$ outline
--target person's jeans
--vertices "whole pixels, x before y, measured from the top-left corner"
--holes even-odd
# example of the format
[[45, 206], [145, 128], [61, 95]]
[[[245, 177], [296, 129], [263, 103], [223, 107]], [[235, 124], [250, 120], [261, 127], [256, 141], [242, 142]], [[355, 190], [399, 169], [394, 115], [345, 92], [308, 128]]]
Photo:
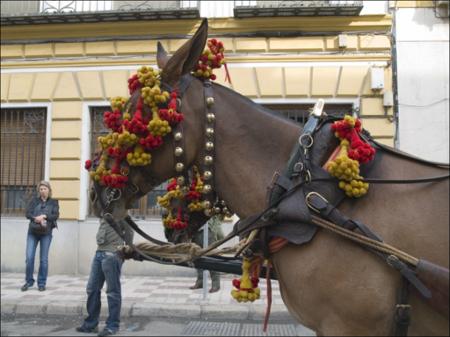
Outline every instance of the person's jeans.
[[33, 285], [35, 281], [33, 277], [36, 251], [38, 243], [40, 243], [40, 262], [37, 281], [38, 287], [45, 287], [46, 285], [48, 273], [48, 257], [50, 244], [52, 240], [52, 234], [50, 233], [46, 235], [36, 235], [32, 233], [28, 232], [27, 238], [26, 251], [26, 282], [29, 286]]
[[83, 326], [89, 329], [95, 328], [98, 324], [101, 305], [101, 290], [105, 281], [107, 286], [106, 290], [109, 313], [106, 323], [106, 328], [114, 332], [118, 331], [120, 323], [121, 301], [121, 287], [120, 278], [123, 261], [116, 253], [97, 251], [93, 259], [89, 278], [87, 286], [87, 308], [88, 316], [85, 320]]

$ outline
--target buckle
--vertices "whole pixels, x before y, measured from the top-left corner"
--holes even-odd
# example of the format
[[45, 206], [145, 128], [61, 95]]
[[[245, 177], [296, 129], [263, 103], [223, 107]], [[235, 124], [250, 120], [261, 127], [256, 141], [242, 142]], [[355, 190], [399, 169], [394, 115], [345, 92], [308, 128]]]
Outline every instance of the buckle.
[[309, 183], [310, 182], [312, 181], [311, 173], [308, 169], [306, 172], [305, 178], [305, 182]]
[[410, 317], [411, 305], [409, 304], [396, 304], [395, 315], [395, 320], [397, 324], [404, 325], [409, 325], [410, 321]]
[[399, 258], [396, 256], [391, 254], [387, 257], [386, 261], [388, 265], [396, 269], [398, 268], [398, 266]]
[[318, 193], [313, 191], [308, 193], [305, 198], [305, 201], [308, 207], [317, 213], [321, 213], [319, 209], [315, 208], [312, 204], [310, 200], [311, 196], [316, 196], [323, 200], [327, 205], [329, 203], [327, 199], [322, 196], [322, 195]]

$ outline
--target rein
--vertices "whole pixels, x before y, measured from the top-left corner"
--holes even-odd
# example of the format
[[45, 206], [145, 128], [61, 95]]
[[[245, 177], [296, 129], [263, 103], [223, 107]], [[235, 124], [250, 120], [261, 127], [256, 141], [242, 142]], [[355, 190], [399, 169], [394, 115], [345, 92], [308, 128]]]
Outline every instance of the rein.
[[[224, 243], [237, 236], [257, 228], [253, 225], [261, 220], [266, 222], [276, 214], [276, 206], [283, 200], [297, 191], [307, 183], [318, 182], [338, 182], [338, 179], [333, 177], [325, 178], [315, 178], [311, 176], [309, 148], [313, 145], [315, 132], [327, 123], [337, 120], [339, 118], [332, 116], [324, 116], [319, 113], [313, 111], [311, 117], [306, 124], [298, 140], [291, 153], [291, 155], [283, 173], [286, 176], [292, 175], [296, 176], [301, 175], [304, 177], [301, 182], [293, 186], [289, 190], [285, 191], [272, 200], [266, 208], [258, 214], [249, 218], [239, 220], [234, 226], [232, 231], [223, 239], [215, 242], [202, 251], [201, 256], [210, 252]], [[364, 178], [360, 180], [368, 183], [383, 184], [412, 184], [432, 182], [444, 180], [450, 178], [450, 174], [440, 176], [411, 179], [390, 179]], [[183, 166], [182, 172], [178, 178], [179, 180], [187, 178], [187, 173], [183, 163], [184, 156], [184, 152], [177, 156], [177, 148], [184, 148], [184, 138], [182, 134], [182, 123], [180, 123], [175, 130], [174, 135], [174, 140], [182, 143], [178, 147], [176, 142], [174, 142], [174, 150], [176, 162], [176, 166], [181, 163]], [[184, 75], [175, 89], [163, 82], [161, 87], [171, 90], [179, 90], [179, 99], [178, 103], [180, 107], [185, 92], [189, 87], [194, 78], [190, 75]], [[156, 239], [144, 232], [128, 215], [125, 220], [133, 230], [146, 239], [158, 245], [172, 245], [172, 243], [164, 242]], [[119, 189], [108, 190], [106, 204], [100, 196], [100, 201], [103, 211], [108, 210], [111, 203], [120, 198], [121, 194]], [[212, 96], [212, 84], [208, 81], [204, 81], [205, 103], [206, 116], [214, 103], [214, 99], [211, 100]], [[216, 197], [212, 178], [211, 187], [211, 192], [209, 198]], [[374, 141], [369, 134], [365, 138], [379, 146], [380, 144]], [[171, 262], [159, 260], [158, 263], [176, 264], [175, 262]], [[141, 193], [138, 187], [134, 186], [136, 193]], [[205, 212], [206, 217], [210, 217], [212, 212]], [[210, 122], [214, 122], [215, 118], [207, 118]], [[156, 259], [143, 255], [147, 258], [153, 261]], [[111, 217], [108, 221], [110, 224], [114, 221]], [[99, 193], [98, 187], [94, 185], [97, 193]], [[213, 171], [214, 165], [209, 169]]]

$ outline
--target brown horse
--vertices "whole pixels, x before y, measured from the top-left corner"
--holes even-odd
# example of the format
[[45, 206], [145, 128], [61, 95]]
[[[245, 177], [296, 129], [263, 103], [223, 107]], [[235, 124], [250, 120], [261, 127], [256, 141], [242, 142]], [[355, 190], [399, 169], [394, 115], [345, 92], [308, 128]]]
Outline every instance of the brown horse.
[[[300, 246], [290, 244], [272, 256], [278, 277], [283, 300], [290, 312], [298, 321], [322, 335], [388, 335], [392, 327], [397, 290], [400, 286], [400, 275], [367, 251], [353, 243], [321, 229], [310, 243]], [[216, 104], [215, 157], [215, 180], [216, 192], [239, 217], [244, 218], [264, 210], [267, 190], [275, 171], [282, 170], [301, 131], [299, 125], [263, 108], [237, 93], [222, 86], [213, 84], [213, 90]], [[448, 268], [449, 264], [449, 181], [409, 185], [371, 185], [369, 193], [358, 201], [346, 200], [339, 207], [343, 213], [368, 225], [388, 243], [415, 256]], [[183, 98], [181, 108], [185, 118], [184, 123], [186, 166], [201, 164], [205, 135], [204, 105], [202, 81], [193, 80]], [[194, 36], [170, 58], [163, 52], [158, 53], [158, 64], [162, 71], [162, 80], [172, 86], [192, 70], [204, 47], [207, 37], [207, 26], [204, 22]], [[130, 179], [145, 194], [158, 184], [176, 175], [172, 140], [168, 136], [164, 145], [152, 153], [153, 163], [145, 168], [131, 168]], [[391, 179], [403, 179], [441, 175], [448, 172], [435, 166], [387, 153], [382, 153], [382, 160], [371, 173], [371, 177]], [[412, 320], [409, 333], [413, 335], [449, 335], [449, 318], [433, 311], [414, 292], [410, 299], [412, 306]], [[124, 190], [121, 199], [115, 202], [113, 216], [119, 221], [137, 196]], [[323, 142], [314, 146], [326, 155], [331, 152], [336, 142]], [[105, 197], [105, 189], [97, 186], [95, 209], [99, 216], [101, 205], [98, 200]], [[135, 105], [138, 93], [131, 97]]]

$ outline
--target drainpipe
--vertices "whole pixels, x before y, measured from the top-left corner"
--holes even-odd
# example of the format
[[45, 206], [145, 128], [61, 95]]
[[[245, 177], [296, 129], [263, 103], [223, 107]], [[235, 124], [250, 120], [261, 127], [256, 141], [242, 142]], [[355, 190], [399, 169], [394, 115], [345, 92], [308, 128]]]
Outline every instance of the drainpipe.
[[394, 147], [398, 149], [400, 147], [399, 136], [399, 115], [398, 92], [398, 79], [397, 56], [397, 50], [396, 27], [396, 2], [393, 9], [390, 9], [393, 18], [392, 29], [392, 39], [391, 37], [392, 45], [392, 50], [391, 54], [392, 66], [393, 103], [393, 113], [395, 129], [394, 140]]

